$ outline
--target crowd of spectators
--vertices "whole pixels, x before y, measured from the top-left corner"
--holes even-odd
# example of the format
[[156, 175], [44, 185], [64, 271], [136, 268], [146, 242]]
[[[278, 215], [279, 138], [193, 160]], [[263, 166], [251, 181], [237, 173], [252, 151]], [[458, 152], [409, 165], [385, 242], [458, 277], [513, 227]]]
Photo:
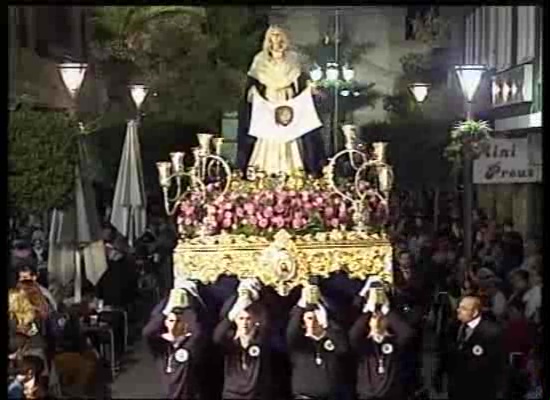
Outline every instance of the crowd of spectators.
[[[63, 288], [47, 276], [48, 246], [45, 231], [35, 222], [11, 230], [12, 245], [9, 269], [9, 367], [8, 392], [10, 398], [40, 398], [48, 395], [58, 397], [62, 395], [105, 397], [112, 377], [97, 336], [86, 334], [86, 327], [94, 320], [109, 325], [114, 333], [117, 364], [125, 351], [121, 317], [100, 313], [106, 307], [124, 310], [131, 325], [135, 325], [136, 339], [150, 311], [149, 307], [166, 297], [173, 285], [171, 257], [176, 241], [176, 234], [167, 220], [154, 214], [149, 216], [149, 229], [132, 248], [106, 221], [103, 232], [108, 268], [95, 286], [84, 278], [82, 301], [78, 304], [71, 303], [73, 284]], [[502, 381], [504, 398], [525, 399], [542, 398], [542, 263], [541, 245], [537, 238], [523, 238], [510, 221], [500, 224], [490, 219], [480, 210], [473, 212], [474, 239], [472, 260], [468, 261], [463, 257], [463, 228], [460, 220], [453, 212], [446, 218], [441, 217], [436, 227], [424, 214], [409, 210], [400, 214], [394, 213], [389, 235], [395, 248], [394, 284], [396, 303], [402, 306], [410, 324], [420, 333], [426, 325], [436, 334], [435, 350], [448, 325], [456, 319], [456, 310], [462, 297], [473, 293], [483, 299], [484, 317], [492, 320], [501, 327], [507, 369]], [[408, 363], [406, 385], [422, 395], [422, 354], [428, 350], [422, 334], [414, 338], [403, 362]], [[437, 390], [443, 390], [443, 381], [435, 370], [434, 383]]]
[[[499, 224], [489, 219], [482, 210], [476, 210], [473, 215], [475, 237], [472, 259], [468, 262], [463, 256], [463, 230], [459, 218], [451, 216], [439, 222], [435, 229], [431, 220], [417, 211], [396, 217], [391, 227], [391, 236], [395, 247], [396, 277], [411, 275], [418, 284], [414, 302], [424, 304], [427, 319], [441, 341], [448, 324], [456, 319], [456, 309], [461, 298], [470, 294], [480, 296], [483, 301], [484, 317], [496, 322], [501, 329], [507, 368], [503, 377], [503, 395], [514, 399], [541, 398], [542, 386], [542, 322], [541, 318], [542, 280], [542, 257], [540, 243], [537, 238], [523, 238], [510, 221]], [[435, 385], [441, 390], [442, 383], [436, 373]]]
[[[83, 397], [106, 398], [109, 394], [109, 384], [120, 368], [127, 342], [139, 338], [144, 317], [148, 315], [151, 306], [172, 287], [171, 260], [172, 249], [176, 242], [174, 232], [162, 218], [152, 215], [147, 231], [133, 247], [128, 246], [127, 241], [108, 222], [104, 223], [103, 238], [107, 262], [107, 269], [95, 286], [87, 278], [83, 267], [82, 301], [74, 302], [74, 282], [62, 286], [48, 275], [48, 244], [46, 232], [35, 220], [17, 227], [11, 226], [11, 252], [8, 272], [9, 292], [8, 300], [9, 346], [8, 398]], [[114, 338], [114, 364], [106, 357], [105, 344], [111, 344], [99, 333], [102, 326], [112, 330]]]

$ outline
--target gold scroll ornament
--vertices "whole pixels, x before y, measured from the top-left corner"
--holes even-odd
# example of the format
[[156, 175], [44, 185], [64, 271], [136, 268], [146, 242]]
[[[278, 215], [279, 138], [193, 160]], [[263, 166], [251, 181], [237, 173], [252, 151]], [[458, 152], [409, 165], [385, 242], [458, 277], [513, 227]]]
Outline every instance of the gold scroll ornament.
[[387, 237], [383, 235], [339, 230], [293, 237], [285, 230], [279, 230], [271, 241], [265, 237], [224, 234], [196, 238], [180, 242], [174, 252], [174, 276], [198, 280], [206, 284], [215, 282], [221, 275], [233, 275], [242, 278], [256, 277], [265, 285], [272, 286], [281, 295], [286, 295], [295, 287], [306, 284], [311, 276], [316, 275], [325, 278], [334, 272], [342, 271], [348, 274], [350, 278], [365, 279], [370, 275], [377, 275], [385, 282], [391, 285], [393, 280], [391, 267], [392, 249]]

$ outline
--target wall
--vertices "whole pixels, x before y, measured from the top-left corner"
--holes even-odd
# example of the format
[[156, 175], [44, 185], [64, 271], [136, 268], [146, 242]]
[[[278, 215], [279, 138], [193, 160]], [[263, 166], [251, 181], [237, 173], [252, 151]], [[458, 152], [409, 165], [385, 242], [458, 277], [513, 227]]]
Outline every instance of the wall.
[[[10, 93], [15, 97], [23, 96], [38, 106], [55, 109], [68, 108], [71, 104], [71, 100], [65, 88], [57, 68], [57, 63], [65, 61], [84, 61], [86, 56], [86, 47], [90, 31], [82, 26], [86, 25], [87, 8], [78, 6], [65, 7], [33, 6], [25, 7], [11, 7], [9, 20], [10, 30], [16, 36], [10, 36], [10, 60], [14, 68], [14, 73], [10, 77]], [[94, 77], [94, 71], [90, 68], [87, 72], [79, 97], [79, 108], [86, 112], [94, 112], [99, 110], [100, 106], [97, 95], [99, 82]]]
[[[480, 90], [484, 99], [474, 106], [474, 110], [485, 118], [494, 121], [533, 113], [532, 101], [493, 108], [490, 99], [491, 80], [496, 70], [506, 74], [509, 69], [526, 61], [532, 62], [536, 68], [532, 82], [525, 83], [534, 85], [541, 80], [542, 62], [541, 52], [542, 46], [542, 12], [523, 6], [509, 7], [473, 7], [464, 15], [457, 15], [453, 21], [453, 35], [457, 38], [469, 37], [465, 40], [453, 42], [454, 52], [467, 55], [467, 61], [486, 64], [493, 69], [485, 79], [485, 86]], [[497, 221], [502, 222], [507, 219], [512, 219], [518, 231], [525, 236], [542, 236], [543, 187], [541, 182], [534, 184], [477, 185], [478, 204], [488, 212]], [[495, 132], [495, 136], [531, 137], [541, 133], [541, 128], [526, 127], [509, 131]], [[543, 150], [539, 140], [534, 146], [539, 153]], [[512, 29], [513, 24], [517, 24], [519, 29]], [[517, 22], [510, 22], [515, 18]]]

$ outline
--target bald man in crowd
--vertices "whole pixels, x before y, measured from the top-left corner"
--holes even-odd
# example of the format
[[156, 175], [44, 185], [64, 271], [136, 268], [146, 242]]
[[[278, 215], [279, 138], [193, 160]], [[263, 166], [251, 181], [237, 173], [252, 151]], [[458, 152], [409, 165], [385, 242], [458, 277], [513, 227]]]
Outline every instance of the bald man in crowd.
[[505, 356], [501, 340], [501, 333], [498, 325], [484, 318], [481, 313], [482, 307], [480, 298], [476, 296], [465, 296], [460, 302], [457, 311], [457, 320], [447, 331], [446, 337], [441, 344], [440, 363], [438, 371], [439, 377], [446, 372], [448, 379], [448, 390], [449, 400], [495, 400], [503, 383], [502, 376], [505, 364]]

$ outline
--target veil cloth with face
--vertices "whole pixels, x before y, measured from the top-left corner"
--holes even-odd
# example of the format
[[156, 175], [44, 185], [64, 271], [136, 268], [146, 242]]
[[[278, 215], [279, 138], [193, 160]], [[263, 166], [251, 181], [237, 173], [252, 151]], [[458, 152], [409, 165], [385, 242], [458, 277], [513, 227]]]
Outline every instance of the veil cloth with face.
[[[248, 167], [254, 165], [258, 167], [267, 166], [266, 172], [271, 173], [278, 170], [284, 171], [302, 169], [309, 175], [319, 178], [326, 159], [321, 135], [320, 128], [315, 129], [292, 141], [284, 143], [257, 138], [248, 134], [250, 126], [252, 111], [251, 93], [256, 92], [266, 100], [273, 103], [283, 102], [299, 95], [308, 87], [308, 75], [303, 70], [298, 53], [288, 47], [288, 38], [285, 32], [280, 28], [272, 26], [266, 32], [262, 51], [256, 54], [247, 75], [246, 89], [239, 114], [237, 164], [240, 170], [245, 174]], [[271, 37], [274, 33], [278, 33], [286, 43], [287, 49], [284, 54], [284, 59], [274, 63], [271, 53]]]

